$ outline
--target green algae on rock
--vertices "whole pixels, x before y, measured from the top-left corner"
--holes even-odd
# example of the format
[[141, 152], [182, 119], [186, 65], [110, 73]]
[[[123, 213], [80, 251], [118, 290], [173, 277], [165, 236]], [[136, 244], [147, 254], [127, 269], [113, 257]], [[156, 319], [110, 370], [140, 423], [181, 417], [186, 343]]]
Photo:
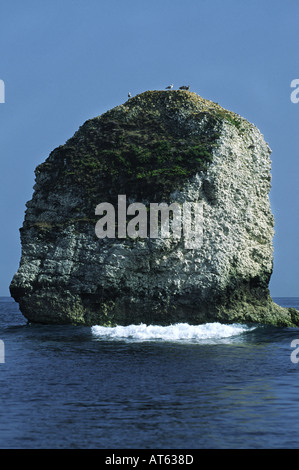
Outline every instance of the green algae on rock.
[[[278, 307], [270, 297], [268, 286], [272, 271], [274, 222], [268, 197], [271, 183], [270, 150], [258, 129], [242, 117], [188, 91], [146, 91], [100, 116], [86, 121], [65, 144], [52, 151], [45, 162], [37, 167], [35, 191], [27, 208], [21, 233], [22, 255], [19, 268], [12, 281], [10, 289], [22, 312], [29, 321], [42, 323], [104, 325], [141, 323], [165, 325], [181, 321], [196, 324], [214, 321], [228, 322], [254, 322], [284, 326], [298, 326], [298, 312]], [[197, 250], [186, 249], [182, 240], [166, 239], [98, 239], [95, 234], [95, 207], [103, 201], [116, 205], [119, 194], [126, 194], [128, 202], [157, 203], [203, 202], [203, 246]]]

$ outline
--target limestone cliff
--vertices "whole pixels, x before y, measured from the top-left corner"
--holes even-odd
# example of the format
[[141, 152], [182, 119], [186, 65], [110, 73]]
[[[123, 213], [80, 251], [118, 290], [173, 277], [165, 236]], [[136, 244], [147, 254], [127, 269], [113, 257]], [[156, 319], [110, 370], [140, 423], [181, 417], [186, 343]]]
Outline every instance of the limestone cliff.
[[[24, 223], [21, 229], [22, 255], [19, 268], [12, 281], [10, 291], [28, 321], [41, 323], [110, 324], [152, 323], [164, 325], [182, 321], [196, 324], [213, 321], [230, 322], [256, 322], [291, 326], [299, 324], [296, 310], [280, 308], [271, 300], [268, 289], [273, 260], [273, 219], [268, 196], [271, 182], [270, 169], [270, 150], [258, 129], [239, 115], [225, 110], [216, 104], [188, 91], [147, 91], [100, 116], [89, 120], [63, 145], [55, 149], [43, 164], [36, 168], [36, 183], [32, 200], [28, 202]], [[203, 201], [203, 243], [199, 249], [185, 249], [183, 239], [123, 238], [97, 238], [95, 231], [96, 221], [95, 208], [99, 203], [108, 202], [116, 206], [118, 195], [126, 195], [128, 204], [135, 201], [143, 204]]]

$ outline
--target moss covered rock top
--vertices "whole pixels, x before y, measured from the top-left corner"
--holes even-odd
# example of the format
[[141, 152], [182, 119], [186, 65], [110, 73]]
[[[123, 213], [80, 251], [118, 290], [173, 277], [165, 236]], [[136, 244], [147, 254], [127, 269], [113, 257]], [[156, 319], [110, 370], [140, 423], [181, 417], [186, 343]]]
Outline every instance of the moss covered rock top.
[[100, 116], [86, 121], [66, 144], [55, 149], [44, 163], [37, 168], [36, 173], [52, 173], [55, 177], [42, 179], [48, 191], [58, 190], [66, 185], [80, 190], [90, 207], [98, 203], [100, 198], [112, 192], [129, 194], [140, 200], [149, 199], [153, 201], [167, 197], [171, 191], [181, 186], [183, 181], [198, 172], [206, 171], [212, 160], [213, 149], [217, 144], [221, 123], [225, 120], [240, 130], [247, 122], [238, 115], [225, 110], [215, 103], [204, 99], [194, 93], [186, 91], [147, 91], [130, 99], [125, 103], [112, 109]]

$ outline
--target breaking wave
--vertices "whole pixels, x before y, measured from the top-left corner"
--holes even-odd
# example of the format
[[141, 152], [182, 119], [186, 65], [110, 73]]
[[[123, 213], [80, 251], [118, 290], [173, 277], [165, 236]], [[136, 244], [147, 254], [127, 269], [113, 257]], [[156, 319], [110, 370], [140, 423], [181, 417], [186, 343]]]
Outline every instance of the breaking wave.
[[99, 339], [127, 340], [134, 341], [157, 341], [180, 342], [203, 343], [228, 342], [228, 341], [256, 328], [242, 324], [224, 324], [216, 323], [208, 323], [201, 325], [190, 325], [187, 323], [179, 323], [167, 326], [151, 325], [142, 324], [136, 325], [110, 327], [96, 326], [92, 326], [92, 334]]

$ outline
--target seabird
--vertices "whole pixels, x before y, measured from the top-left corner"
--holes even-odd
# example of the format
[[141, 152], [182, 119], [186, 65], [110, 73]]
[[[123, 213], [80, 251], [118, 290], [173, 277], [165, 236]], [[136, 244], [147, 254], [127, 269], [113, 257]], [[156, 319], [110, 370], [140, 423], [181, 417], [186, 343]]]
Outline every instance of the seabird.
[[186, 86], [182, 86], [178, 89], [183, 90], [187, 90], [187, 92], [190, 88], [190, 85]]
[[129, 91], [128, 96], [128, 98], [131, 98], [131, 93]]
[[171, 84], [171, 85], [166, 87], [166, 89], [172, 90], [171, 89], [173, 88], [173, 84]]

